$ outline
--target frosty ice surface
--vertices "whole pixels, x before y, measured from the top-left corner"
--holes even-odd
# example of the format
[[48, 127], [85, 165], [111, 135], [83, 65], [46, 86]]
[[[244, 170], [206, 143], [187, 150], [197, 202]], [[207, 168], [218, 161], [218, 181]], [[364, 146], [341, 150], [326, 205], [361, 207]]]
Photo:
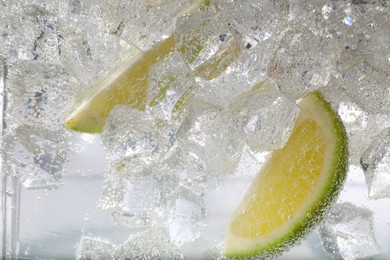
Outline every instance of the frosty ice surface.
[[[101, 136], [108, 158], [108, 169], [90, 169], [97, 174], [105, 173], [99, 204], [109, 219], [131, 235], [126, 242], [106, 240], [84, 235], [77, 245], [76, 254], [80, 257], [168, 257], [180, 259], [192, 250], [199, 249], [198, 257], [209, 258], [222, 257], [224, 228], [231, 210], [249, 184], [268, 153], [282, 145], [288, 136], [298, 110], [294, 102], [304, 94], [316, 89], [324, 93], [340, 116], [348, 132], [351, 165], [364, 169], [364, 175], [351, 170], [348, 176], [362, 181], [348, 185], [343, 193], [355, 192], [373, 212], [348, 204], [336, 205], [331, 216], [319, 227], [323, 244], [338, 257], [351, 258], [378, 254], [379, 248], [374, 237], [381, 230], [388, 231], [388, 225], [374, 226], [389, 220], [382, 211], [389, 195], [389, 166], [388, 131], [390, 124], [389, 63], [390, 8], [386, 1], [279, 0], [275, 1], [241, 1], [213, 0], [209, 9], [192, 16], [177, 16], [191, 1], [92, 1], [4, 1], [0, 4], [0, 55], [6, 59], [6, 123], [2, 140], [7, 172], [29, 188], [58, 188], [66, 194], [69, 177], [66, 172], [68, 161], [75, 159], [92, 140], [91, 136], [72, 133], [62, 127], [63, 120], [78, 103], [83, 94], [100, 77], [107, 74], [114, 65], [129, 56], [144, 51], [173, 33], [177, 43], [173, 55], [150, 68], [146, 111], [120, 107], [113, 110]], [[312, 252], [311, 242], [298, 247], [299, 256], [317, 257], [320, 245]], [[260, 85], [271, 85], [273, 90], [262, 94], [255, 88]], [[68, 205], [66, 201], [56, 201], [55, 206], [64, 207]], [[388, 237], [382, 235], [381, 240], [388, 244]], [[21, 241], [21, 248], [27, 248], [25, 241]], [[82, 181], [91, 181], [81, 174]], [[83, 223], [73, 229], [80, 231]], [[22, 200], [36, 197], [25, 195]], [[39, 209], [50, 213], [51, 208]], [[25, 204], [35, 205], [33, 199]], [[23, 215], [21, 222], [29, 220]], [[347, 242], [346, 236], [355, 238]], [[360, 245], [362, 236], [366, 244]]]
[[335, 205], [324, 222], [320, 225], [319, 232], [325, 250], [337, 258], [341, 257], [344, 259], [358, 259], [371, 257], [377, 255], [382, 251], [376, 239], [373, 227], [373, 214], [370, 210], [358, 207], [350, 203], [343, 203]]
[[361, 163], [365, 173], [366, 181], [368, 186], [369, 192], [368, 194], [370, 198], [375, 199], [389, 197], [390, 195], [390, 147], [390, 128], [383, 130], [379, 135], [377, 135], [371, 144], [363, 154], [361, 158]]

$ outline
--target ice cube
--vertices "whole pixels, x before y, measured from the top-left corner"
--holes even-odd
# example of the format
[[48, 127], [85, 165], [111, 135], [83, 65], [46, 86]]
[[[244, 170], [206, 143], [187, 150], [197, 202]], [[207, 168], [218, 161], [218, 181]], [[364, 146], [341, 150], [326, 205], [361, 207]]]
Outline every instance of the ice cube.
[[381, 252], [381, 249], [375, 236], [373, 225], [373, 214], [369, 209], [358, 207], [348, 202], [338, 204], [334, 205], [329, 214], [321, 224], [318, 231], [325, 250], [336, 258], [351, 259], [364, 259], [375, 256]]
[[112, 25], [113, 31], [119, 31], [121, 38], [133, 44], [141, 50], [146, 51], [151, 48], [154, 44], [172, 33], [176, 18], [182, 10], [192, 2], [188, 0], [175, 0], [167, 2], [156, 0], [158, 1], [131, 1], [125, 3], [121, 1], [114, 1], [111, 8], [108, 9], [107, 21], [116, 21], [116, 24]]
[[272, 55], [268, 65], [267, 72], [270, 79], [275, 82], [280, 90], [280, 92], [293, 99], [299, 98], [308, 93], [328, 84], [332, 77], [332, 72], [336, 67], [340, 51], [337, 42], [329, 38], [314, 34], [310, 31], [304, 28], [300, 28], [291, 27], [283, 36], [278, 46]]
[[114, 259], [145, 259], [149, 260], [156, 259], [183, 259], [183, 255], [179, 248], [172, 243], [167, 236], [162, 230], [158, 229], [151, 229], [135, 236], [131, 236], [121, 245], [116, 250], [114, 255]]
[[0, 42], [0, 51], [10, 62], [14, 62], [18, 60], [38, 60], [50, 62], [58, 62], [59, 52], [57, 28], [57, 22], [55, 14], [45, 7], [37, 4], [27, 4], [25, 3], [20, 5], [16, 4], [12, 4], [3, 6], [2, 18], [4, 19], [4, 30], [2, 33], [4, 40]]
[[6, 120], [18, 124], [28, 122], [37, 126], [45, 126], [54, 130], [62, 127], [64, 121], [72, 108], [74, 97], [79, 85], [78, 81], [63, 68], [53, 64], [48, 64], [36, 61], [25, 61], [12, 64], [9, 69], [9, 74], [7, 83], [7, 91], [9, 94], [9, 105], [7, 109]]
[[[366, 53], [372, 51], [384, 50], [388, 48], [388, 43], [390, 40], [390, 28], [387, 26], [390, 20], [390, 13], [388, 12], [388, 8], [381, 6], [380, 1], [375, 1], [378, 2], [370, 7], [370, 3], [364, 3], [361, 5], [352, 5], [353, 11], [359, 14], [352, 19], [353, 23], [350, 27], [349, 25], [343, 33], [343, 39], [345, 42], [345, 46], [352, 50], [356, 50], [360, 54]], [[366, 0], [361, 2], [367, 2]]]
[[168, 153], [175, 143], [174, 136], [169, 127], [163, 123], [156, 121], [154, 116], [146, 113], [126, 106], [118, 105], [111, 111], [103, 130], [101, 136], [103, 143], [108, 150], [108, 153], [113, 163], [120, 167], [126, 167], [134, 172], [140, 171], [156, 163]]
[[[242, 65], [240, 69], [236, 70], [237, 71], [245, 76], [249, 84], [252, 88], [254, 85], [267, 79], [267, 65], [271, 56], [273, 47], [277, 44], [277, 38], [273, 37], [254, 46], [250, 45], [246, 45], [247, 52], [246, 50], [238, 59], [238, 62], [241, 62]], [[236, 63], [231, 64], [235, 65]]]
[[333, 38], [339, 38], [343, 30], [354, 22], [356, 14], [348, 1], [322, 0], [311, 1], [307, 0], [291, 0], [289, 8], [289, 20], [290, 24], [299, 24], [300, 26], [304, 26], [316, 34], [323, 34]]
[[381, 198], [390, 197], [390, 128], [387, 128], [376, 136], [369, 147], [366, 149], [361, 158], [361, 164], [364, 170], [366, 181], [368, 186], [369, 198], [373, 199], [377, 199]]
[[204, 227], [204, 221], [206, 214], [206, 209], [203, 203], [202, 198], [188, 190], [184, 188], [180, 191], [176, 200], [173, 214], [171, 222], [169, 231], [170, 235], [170, 240], [176, 245], [180, 247], [185, 244], [193, 241], [199, 238], [201, 232]]
[[208, 11], [195, 13], [189, 16], [182, 16], [177, 20], [175, 32], [174, 33], [176, 42], [176, 49], [183, 55], [184, 59], [190, 68], [194, 71], [196, 75], [208, 80], [212, 79], [220, 74], [237, 58], [241, 51], [240, 44], [235, 31], [228, 24], [228, 22], [221, 12], [217, 12], [213, 9], [206, 10]]
[[230, 111], [236, 123], [245, 137], [246, 143], [253, 151], [257, 152], [280, 148], [286, 143], [292, 131], [294, 124], [299, 112], [299, 108], [295, 103], [280, 95], [273, 84], [268, 81], [265, 81], [255, 86], [252, 90], [241, 95], [233, 101], [230, 107]]
[[357, 165], [360, 163], [360, 159], [363, 153], [367, 148], [370, 144], [371, 140], [374, 138], [374, 134], [378, 131], [376, 122], [374, 116], [364, 111], [347, 97], [343, 101], [339, 102], [338, 107], [338, 113], [347, 131], [348, 138], [349, 152], [349, 160], [351, 164]]
[[99, 77], [103, 77], [107, 75], [110, 69], [122, 58], [120, 50], [119, 37], [115, 34], [111, 34], [105, 30], [102, 25], [103, 21], [99, 15], [101, 11], [97, 5], [85, 7], [86, 3], [84, 3], [80, 10], [72, 10], [80, 7], [63, 7], [65, 14], [60, 15], [58, 22], [58, 32], [60, 36], [58, 41], [60, 49], [60, 60], [63, 65], [70, 69], [75, 76], [87, 86], [93, 85]]
[[239, 160], [243, 146], [243, 140], [241, 139], [237, 129], [227, 111], [217, 106], [201, 101], [197, 99], [193, 99], [192, 103], [190, 104], [185, 118], [182, 123], [180, 128], [177, 133], [178, 145], [181, 152], [180, 156], [185, 167], [190, 169], [199, 170], [230, 173], [234, 172]]
[[115, 250], [115, 245], [111, 244], [108, 240], [103, 239], [99, 237], [82, 236], [80, 240], [76, 245], [75, 258], [79, 260], [85, 260], [89, 259], [100, 260], [113, 258], [112, 257]]
[[16, 177], [24, 186], [30, 189], [47, 188], [47, 189], [58, 188], [62, 183], [62, 175], [66, 168], [69, 158], [69, 149], [63, 133], [60, 131], [52, 131], [46, 128], [26, 125], [22, 125], [15, 129], [13, 133], [8, 133], [4, 138], [4, 150], [6, 154], [7, 166], [9, 174]]
[[100, 201], [100, 207], [111, 214], [115, 222], [122, 227], [131, 228], [157, 226], [161, 227], [168, 226], [168, 222], [170, 218], [172, 206], [175, 200], [177, 185], [177, 178], [168, 168], [158, 165], [154, 167], [135, 174], [134, 172], [129, 172], [125, 169], [119, 172], [115, 169], [106, 174], [104, 183], [103, 192]]
[[193, 94], [196, 83], [192, 75], [190, 70], [185, 63], [183, 59], [179, 54], [175, 53], [165, 60], [160, 61], [155, 65], [153, 67], [150, 72], [148, 85], [149, 89], [147, 99], [147, 106], [146, 111], [149, 113], [154, 115], [158, 118], [165, 120], [171, 120], [175, 115], [183, 113], [185, 105]]
[[[231, 25], [239, 34], [246, 41], [245, 45], [255, 46], [257, 44], [269, 38], [277, 35], [286, 28], [288, 15], [289, 1], [282, 0], [272, 1], [270, 0], [254, 2], [249, 0], [242, 0], [238, 2], [227, 0], [223, 0], [221, 3], [221, 11], [224, 12]], [[272, 16], [272, 20], [268, 18]]]
[[390, 79], [387, 72], [390, 70], [390, 64], [389, 60], [390, 54], [390, 50], [386, 49], [369, 52], [362, 54], [355, 50], [347, 49], [342, 52], [340, 62], [341, 83], [343, 88], [353, 101], [355, 102], [365, 111], [373, 113], [390, 113], [390, 93], [389, 89]]

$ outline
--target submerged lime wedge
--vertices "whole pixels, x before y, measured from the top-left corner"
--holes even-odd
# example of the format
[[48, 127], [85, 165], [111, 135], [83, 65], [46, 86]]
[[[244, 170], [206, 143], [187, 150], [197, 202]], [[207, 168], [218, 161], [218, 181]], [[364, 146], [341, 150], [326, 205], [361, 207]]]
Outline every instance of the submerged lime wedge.
[[301, 111], [289, 140], [284, 147], [273, 152], [271, 156], [259, 172], [233, 215], [225, 240], [225, 252], [227, 257], [246, 257], [257, 256], [261, 258], [273, 256], [281, 253], [301, 238], [322, 219], [324, 213], [335, 200], [344, 182], [346, 175], [348, 158], [347, 137], [343, 124], [337, 115], [319, 92], [314, 92], [302, 99], [300, 103]]
[[[176, 45], [174, 35], [171, 35], [146, 52], [137, 55], [123, 62], [113, 69], [109, 76], [97, 82], [92, 91], [71, 114], [66, 120], [65, 124], [69, 128], [76, 131], [91, 133], [100, 133], [112, 108], [118, 104], [130, 106], [137, 109], [144, 109], [148, 90], [148, 80], [150, 68], [159, 61], [168, 57], [174, 50]], [[211, 0], [197, 0], [191, 5], [183, 10], [179, 15], [188, 15], [209, 5]], [[219, 60], [215, 67], [221, 65]]]

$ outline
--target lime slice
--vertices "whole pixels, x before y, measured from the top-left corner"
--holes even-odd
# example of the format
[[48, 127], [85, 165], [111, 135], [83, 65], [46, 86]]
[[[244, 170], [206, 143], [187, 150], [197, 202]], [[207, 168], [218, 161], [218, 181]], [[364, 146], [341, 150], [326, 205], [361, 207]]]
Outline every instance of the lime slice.
[[[67, 127], [73, 130], [90, 133], [100, 133], [112, 108], [116, 105], [120, 104], [130, 106], [137, 109], [144, 109], [146, 104], [148, 77], [150, 68], [159, 61], [164, 59], [170, 55], [174, 50], [175, 46], [175, 37], [172, 35], [167, 38], [146, 52], [142, 53], [123, 62], [113, 69], [109, 76], [97, 82], [93, 89], [93, 91], [73, 112], [67, 119], [65, 123]], [[211, 0], [197, 0], [190, 6], [181, 11], [180, 15], [188, 15], [198, 10], [208, 6]]]
[[323, 215], [336, 198], [345, 179], [346, 175], [348, 157], [347, 138], [345, 130], [338, 115], [334, 112], [319, 92], [313, 92], [302, 99], [300, 103], [301, 110], [290, 138], [286, 145], [282, 148], [273, 152], [271, 156], [257, 175], [241, 203], [235, 211], [229, 226], [225, 241], [225, 252], [227, 257], [244, 257], [257, 256], [261, 258], [273, 256], [281, 253], [301, 238], [322, 219]]

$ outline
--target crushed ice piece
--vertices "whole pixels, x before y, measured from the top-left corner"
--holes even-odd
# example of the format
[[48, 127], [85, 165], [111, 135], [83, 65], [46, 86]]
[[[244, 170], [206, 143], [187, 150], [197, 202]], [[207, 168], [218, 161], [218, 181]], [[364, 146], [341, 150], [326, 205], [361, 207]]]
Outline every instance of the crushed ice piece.
[[368, 194], [369, 198], [374, 199], [378, 199], [383, 198], [390, 197], [390, 128], [387, 128], [376, 136], [369, 147], [365, 150], [361, 158], [361, 164], [364, 170], [366, 180], [368, 187]]
[[138, 172], [155, 164], [170, 152], [170, 149], [174, 149], [175, 141], [174, 133], [171, 133], [171, 128], [163, 122], [156, 121], [154, 116], [138, 110], [128, 107], [122, 105], [118, 105], [111, 111], [103, 130], [101, 137], [104, 145], [107, 149], [110, 158], [115, 166], [121, 168], [126, 167], [134, 172]]
[[146, 111], [164, 120], [169, 120], [173, 119], [174, 115], [182, 113], [188, 100], [193, 94], [196, 83], [194, 78], [192, 76], [191, 70], [188, 68], [183, 59], [179, 54], [175, 53], [168, 58], [157, 63], [151, 70], [149, 76], [149, 88], [147, 100], [147, 106]]
[[387, 58], [390, 54], [390, 50], [388, 49], [379, 50], [370, 52], [360, 53], [356, 50], [348, 49], [344, 49], [341, 54], [339, 70], [341, 83], [342, 87], [351, 99], [365, 111], [376, 114], [377, 113], [390, 113], [390, 92], [388, 88], [390, 82], [390, 78], [388, 74], [390, 67]]
[[157, 229], [151, 229], [138, 235], [131, 236], [121, 245], [117, 248], [114, 255], [114, 259], [143, 259], [148, 260], [169, 259], [173, 259], [175, 260], [184, 258], [182, 253], [178, 247], [171, 242], [163, 230]]
[[281, 93], [292, 99], [298, 99], [308, 92], [316, 90], [327, 85], [332, 78], [332, 72], [336, 67], [337, 62], [340, 52], [336, 41], [330, 38], [319, 36], [304, 28], [297, 28], [293, 27], [284, 34], [278, 46], [272, 55], [268, 67], [267, 72], [270, 79], [276, 83]]
[[373, 214], [370, 210], [356, 206], [348, 202], [338, 204], [334, 205], [329, 214], [321, 224], [318, 231], [321, 239], [322, 244], [325, 250], [336, 258], [349, 259], [357, 259], [368, 258], [380, 254], [381, 249], [375, 236], [373, 225]]
[[183, 9], [193, 3], [193, 1], [187, 0], [173, 0], [168, 2], [160, 1], [148, 1], [139, 0], [130, 2], [116, 1], [110, 1], [106, 15], [106, 20], [111, 23], [111, 31], [117, 32], [123, 40], [130, 42], [142, 51], [147, 51], [155, 44], [168, 35], [170, 35], [174, 29], [175, 24], [177, 17]]
[[[246, 42], [245, 45], [249, 44], [253, 47], [266, 40], [277, 35], [287, 27], [288, 10], [289, 6], [288, 1], [280, 0], [273, 1], [269, 0], [255, 2], [250, 0], [240, 0], [239, 2], [227, 0], [223, 0], [220, 5], [221, 11], [224, 12], [230, 24]], [[273, 17], [273, 19], [268, 19], [269, 17]]]
[[349, 154], [349, 162], [352, 164], [357, 165], [360, 163], [360, 159], [363, 153], [367, 148], [371, 142], [374, 137], [374, 133], [378, 133], [377, 124], [374, 116], [363, 110], [358, 106], [347, 98], [342, 101], [338, 103], [338, 107], [337, 111], [347, 131], [348, 138]]
[[196, 13], [190, 16], [185, 16], [181, 17], [177, 20], [175, 33], [176, 47], [177, 51], [181, 54], [188, 65], [194, 72], [196, 76], [199, 76], [207, 80], [213, 79], [220, 74], [237, 58], [241, 51], [240, 43], [237, 38], [236, 32], [231, 28], [222, 13], [210, 10]]
[[243, 146], [243, 141], [240, 136], [237, 129], [229, 115], [228, 112], [217, 106], [201, 101], [197, 99], [193, 99], [189, 107], [186, 115], [177, 133], [178, 145], [180, 148], [180, 155], [184, 166], [190, 169], [217, 172], [224, 172], [230, 173], [234, 172], [239, 160]]
[[171, 212], [176, 196], [177, 184], [177, 177], [165, 167], [158, 165], [154, 167], [137, 173], [129, 172], [125, 169], [119, 172], [115, 169], [105, 175], [105, 179], [103, 187], [103, 193], [100, 199], [99, 206], [104, 210], [110, 213], [117, 224], [123, 227], [129, 228], [138, 227], [148, 227], [155, 225], [168, 226], [168, 222], [170, 218]]
[[22, 125], [15, 129], [13, 133], [6, 134], [4, 138], [4, 149], [7, 163], [8, 173], [17, 178], [26, 188], [33, 189], [48, 189], [57, 188], [62, 185], [62, 175], [66, 168], [69, 160], [69, 148], [61, 131], [52, 131], [43, 127], [30, 126], [26, 125]]
[[273, 84], [268, 81], [265, 81], [255, 86], [252, 90], [245, 93], [240, 96], [231, 103], [230, 112], [246, 139], [246, 143], [253, 151], [257, 152], [280, 148], [286, 143], [293, 129], [295, 120], [299, 113], [299, 108], [295, 103], [280, 95]]
[[59, 48], [57, 28], [57, 21], [55, 13], [50, 10], [49, 6], [40, 6], [37, 4], [27, 4], [25, 3], [20, 5], [14, 4], [3, 5], [1, 15], [4, 25], [1, 29], [3, 41], [0, 41], [0, 51], [11, 63], [22, 60], [36, 60], [50, 62], [58, 62], [59, 58]]
[[99, 237], [82, 236], [80, 240], [77, 244], [75, 254], [75, 259], [80, 260], [86, 260], [91, 259], [98, 260], [111, 259], [115, 250], [115, 245], [111, 244], [108, 240], [103, 239]]
[[267, 40], [255, 46], [247, 46], [249, 49], [241, 53], [237, 59], [231, 63], [223, 73], [211, 80], [203, 80], [199, 78], [196, 78], [200, 88], [198, 88], [195, 96], [210, 103], [217, 104], [223, 107], [228, 107], [233, 100], [243, 93], [248, 91], [256, 84], [263, 81], [267, 78], [267, 64], [272, 53], [271, 46], [276, 42], [272, 40]]
[[191, 190], [182, 189], [178, 194], [175, 204], [169, 230], [170, 236], [171, 241], [176, 245], [180, 247], [185, 244], [191, 242], [195, 240], [200, 236], [202, 228], [204, 228], [204, 221], [206, 214], [206, 209], [203, 203], [202, 198], [191, 192]]
[[11, 64], [6, 86], [9, 94], [9, 106], [7, 110], [6, 120], [19, 124], [27, 122], [39, 126], [43, 125], [54, 130], [62, 127], [62, 123], [69, 114], [72, 108], [74, 96], [77, 92], [78, 82], [66, 69], [54, 64], [46, 64], [42, 62], [34, 61], [25, 61]]

